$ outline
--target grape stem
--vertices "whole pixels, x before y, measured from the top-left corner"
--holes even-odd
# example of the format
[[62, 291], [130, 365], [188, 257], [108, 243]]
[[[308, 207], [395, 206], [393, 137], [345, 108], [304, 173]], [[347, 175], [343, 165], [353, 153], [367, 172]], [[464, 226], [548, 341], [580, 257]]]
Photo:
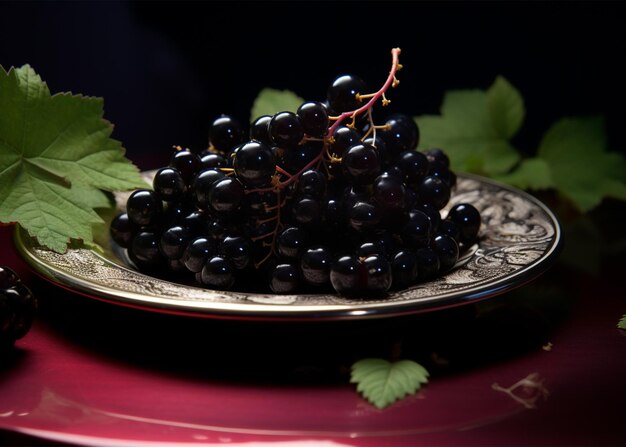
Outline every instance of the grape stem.
[[[332, 126], [328, 129], [327, 136], [332, 136], [334, 132], [344, 119], [358, 115], [372, 108], [375, 102], [383, 96], [390, 86], [398, 85], [395, 76], [396, 72], [402, 67], [399, 63], [400, 48], [394, 48], [392, 51], [392, 66], [388, 78], [379, 91], [373, 94], [367, 103], [357, 109], [352, 111], [344, 112], [338, 116]], [[365, 98], [371, 95], [359, 95], [360, 98]]]
[[276, 188], [277, 201], [276, 214], [271, 218], [265, 220], [268, 222], [275, 219], [275, 223], [273, 231], [272, 231], [267, 234], [257, 238], [252, 238], [255, 240], [264, 239], [271, 236], [272, 239], [270, 244], [268, 244], [269, 248], [267, 253], [259, 262], [255, 263], [255, 268], [259, 268], [262, 264], [268, 260], [275, 251], [276, 241], [280, 225], [281, 209], [283, 204], [281, 204], [281, 190]]
[[274, 191], [277, 195], [276, 215], [266, 221], [275, 220], [276, 224], [274, 230], [252, 240], [258, 240], [273, 237], [267, 254], [262, 260], [255, 264], [257, 268], [267, 260], [275, 250], [275, 244], [280, 226], [280, 210], [282, 206], [280, 199], [280, 191], [292, 183], [297, 182], [302, 174], [313, 167], [323, 162], [325, 154], [331, 163], [340, 160], [328, 151], [335, 131], [346, 118], [353, 118], [353, 123], [358, 115], [367, 112], [371, 126], [370, 130], [375, 141], [377, 127], [384, 128], [384, 126], [375, 126], [372, 118], [371, 109], [378, 100], [382, 98], [382, 105], [386, 106], [390, 102], [385, 95], [388, 89], [396, 87], [399, 83], [395, 75], [403, 66], [399, 63], [400, 47], [391, 49], [392, 57], [392, 65], [388, 76], [385, 82], [377, 92], [369, 94], [363, 94], [357, 93], [356, 97], [359, 101], [369, 99], [366, 103], [355, 110], [344, 112], [335, 117], [328, 117], [334, 122], [328, 129], [323, 140], [324, 144], [322, 150], [309, 162], [295, 174], [291, 174], [279, 166], [276, 166], [276, 180], [279, 180], [280, 174], [286, 178], [282, 181], [275, 181], [271, 187], [249, 189], [245, 193]]
[[[385, 98], [385, 92], [391, 87], [398, 84], [395, 75], [401, 67], [399, 63], [400, 48], [394, 48], [392, 51], [392, 66], [388, 76], [384, 84], [376, 93], [372, 94], [368, 102], [359, 108], [352, 111], [345, 112], [334, 118], [334, 123], [327, 131], [325, 140], [331, 138], [337, 128], [346, 118], [355, 117], [365, 112], [371, 113], [371, 109], [378, 100], [382, 97], [386, 105], [390, 102]], [[308, 163], [296, 174], [288, 176], [287, 180], [280, 183], [281, 187], [285, 187], [298, 179], [300, 175], [321, 161], [325, 152], [323, 149], [315, 158]], [[371, 95], [364, 95], [363, 97]]]

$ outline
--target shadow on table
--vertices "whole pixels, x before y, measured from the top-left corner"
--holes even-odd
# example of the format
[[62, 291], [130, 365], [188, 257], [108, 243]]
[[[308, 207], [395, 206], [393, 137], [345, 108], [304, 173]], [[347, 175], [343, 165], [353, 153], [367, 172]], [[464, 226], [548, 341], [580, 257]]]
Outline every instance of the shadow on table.
[[39, 280], [34, 285], [41, 300], [39, 321], [55, 336], [61, 337], [78, 348], [111, 361], [118, 361], [161, 372], [191, 377], [241, 381], [322, 384], [337, 382], [345, 383], [351, 365], [357, 360], [368, 357], [415, 360], [423, 365], [434, 375], [450, 374], [496, 362], [537, 349], [548, 342], [551, 333], [567, 313], [571, 303], [563, 289], [553, 285], [561, 273], [556, 268], [530, 285], [478, 304], [410, 316], [369, 320], [314, 322], [256, 322], [184, 317], [148, 312], [113, 305], [93, 300], [51, 286]]

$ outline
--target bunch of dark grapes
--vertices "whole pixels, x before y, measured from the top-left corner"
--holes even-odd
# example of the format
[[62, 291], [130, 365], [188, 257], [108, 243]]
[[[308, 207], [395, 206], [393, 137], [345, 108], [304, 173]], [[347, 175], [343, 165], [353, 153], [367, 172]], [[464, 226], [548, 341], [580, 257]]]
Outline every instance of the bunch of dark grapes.
[[456, 174], [450, 169], [448, 156], [440, 149], [418, 152], [419, 130], [414, 120], [404, 114], [390, 114], [382, 124], [374, 124], [372, 110], [375, 104], [387, 105], [386, 91], [398, 84], [395, 74], [400, 67], [396, 50], [388, 82], [374, 94], [368, 94], [364, 81], [355, 75], [341, 75], [329, 86], [325, 102], [307, 101], [295, 113], [286, 111], [256, 118], [246, 131], [233, 117], [221, 116], [210, 125], [209, 148], [200, 154], [177, 148], [168, 166], [157, 170], [151, 190], [136, 190], [128, 197], [126, 212], [117, 216], [111, 224], [111, 237], [128, 250], [129, 257], [141, 270], [157, 272], [167, 266], [170, 271], [189, 276], [208, 288], [250, 290], [279, 293], [336, 291], [341, 294], [358, 296], [379, 295], [432, 279], [453, 269], [461, 253], [476, 241], [481, 221], [479, 212], [470, 204], [455, 205], [442, 220], [441, 210], [446, 207], [456, 183]]
[[13, 346], [15, 341], [25, 336], [30, 329], [33, 321], [37, 306], [36, 300], [30, 289], [23, 284], [17, 274], [11, 269], [4, 266], [0, 266], [0, 351]]

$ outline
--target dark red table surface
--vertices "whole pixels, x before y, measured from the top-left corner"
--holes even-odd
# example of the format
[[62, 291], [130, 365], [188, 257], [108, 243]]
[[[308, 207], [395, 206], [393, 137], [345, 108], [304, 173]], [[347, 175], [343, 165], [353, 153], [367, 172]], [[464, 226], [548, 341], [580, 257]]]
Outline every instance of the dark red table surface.
[[[141, 441], [174, 442], [184, 428], [143, 427], [136, 421], [113, 424], [103, 431], [104, 417], [149, 405], [140, 401], [142, 387], [161, 387], [163, 409], [144, 409], [176, 418], [167, 411], [185, 407], [176, 397], [196, 406], [194, 388], [215, 390], [212, 397], [230, 402], [202, 424], [215, 427], [241, 416], [245, 431], [207, 431], [192, 440], [194, 444], [289, 445], [396, 446], [406, 445], [475, 446], [529, 445], [576, 446], [626, 446], [626, 333], [615, 326], [626, 310], [623, 247], [612, 243], [605, 232], [620, 226], [613, 217], [625, 210], [622, 204], [610, 204], [599, 212], [600, 231], [586, 231], [584, 221], [566, 228], [565, 252], [549, 271], [527, 286], [477, 305], [404, 318], [350, 322], [293, 324], [207, 320], [148, 313], [104, 303], [62, 289], [34, 275], [13, 248], [11, 227], [0, 228], [0, 265], [12, 266], [40, 298], [41, 308], [33, 329], [0, 364], [0, 439], [0, 445], [65, 445], [70, 444], [110, 445], [107, 437], [127, 440], [119, 445], [152, 445]], [[393, 353], [422, 362], [432, 373], [431, 382], [416, 395], [382, 411], [365, 404], [348, 381], [348, 370], [353, 361], [367, 356], [388, 357]], [[3, 404], [19, 402], [23, 393], [24, 417], [41, 414], [51, 391], [60, 400], [68, 386], [84, 389], [85, 401], [98, 406], [102, 419], [79, 426], [48, 424], [60, 437], [41, 432], [22, 433], [15, 415], [19, 408], [3, 408]], [[115, 387], [94, 393], [93, 375], [106, 374], [109, 381], [128, 380], [126, 396]], [[527, 377], [513, 397], [494, 388], [494, 383], [506, 388]], [[62, 437], [73, 431], [87, 437]], [[238, 398], [241, 406], [238, 415], [233, 409]], [[180, 421], [190, 416], [180, 413]]]

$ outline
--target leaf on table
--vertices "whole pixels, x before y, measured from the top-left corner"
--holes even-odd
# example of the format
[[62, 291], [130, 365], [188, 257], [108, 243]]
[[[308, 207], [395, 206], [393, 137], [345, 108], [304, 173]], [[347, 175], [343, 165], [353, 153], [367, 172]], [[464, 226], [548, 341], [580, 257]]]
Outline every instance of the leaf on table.
[[429, 374], [425, 368], [412, 360], [402, 360], [394, 362], [390, 362], [383, 359], [369, 358], [358, 361], [352, 366], [350, 383], [357, 383], [357, 390], [371, 403], [379, 409], [385, 408], [399, 399], [415, 393], [422, 385], [427, 383]]
[[290, 111], [295, 113], [304, 100], [291, 91], [287, 90], [280, 90], [268, 88], [264, 88], [258, 95], [253, 104], [251, 112], [250, 122], [263, 115], [272, 115], [284, 111]]
[[420, 150], [442, 148], [450, 158], [452, 169], [490, 175], [504, 174], [519, 162], [520, 156], [509, 141], [518, 131], [523, 121], [525, 113], [523, 101], [518, 91], [502, 77], [498, 77], [488, 90], [464, 90], [450, 91], [445, 94], [440, 115], [423, 115], [415, 118], [420, 130]]
[[600, 203], [605, 196], [625, 200], [626, 196], [626, 159], [619, 153], [607, 151], [604, 121], [598, 117], [591, 118], [564, 118], [554, 124], [547, 132], [540, 143], [536, 158], [526, 160], [514, 171], [500, 179], [524, 188], [538, 189], [553, 187], [569, 200], [582, 212], [588, 211]]
[[103, 191], [127, 190], [147, 186], [140, 176], [137, 168], [126, 158], [124, 149], [119, 142], [110, 138], [113, 128], [111, 124], [103, 119], [103, 99], [63, 93], [52, 95], [47, 86], [31, 67], [27, 65], [20, 68], [12, 68], [7, 72], [0, 66], [0, 222], [17, 222], [42, 244], [62, 253], [71, 239], [92, 242], [92, 225], [102, 221], [93, 208], [109, 207], [113, 204]]

